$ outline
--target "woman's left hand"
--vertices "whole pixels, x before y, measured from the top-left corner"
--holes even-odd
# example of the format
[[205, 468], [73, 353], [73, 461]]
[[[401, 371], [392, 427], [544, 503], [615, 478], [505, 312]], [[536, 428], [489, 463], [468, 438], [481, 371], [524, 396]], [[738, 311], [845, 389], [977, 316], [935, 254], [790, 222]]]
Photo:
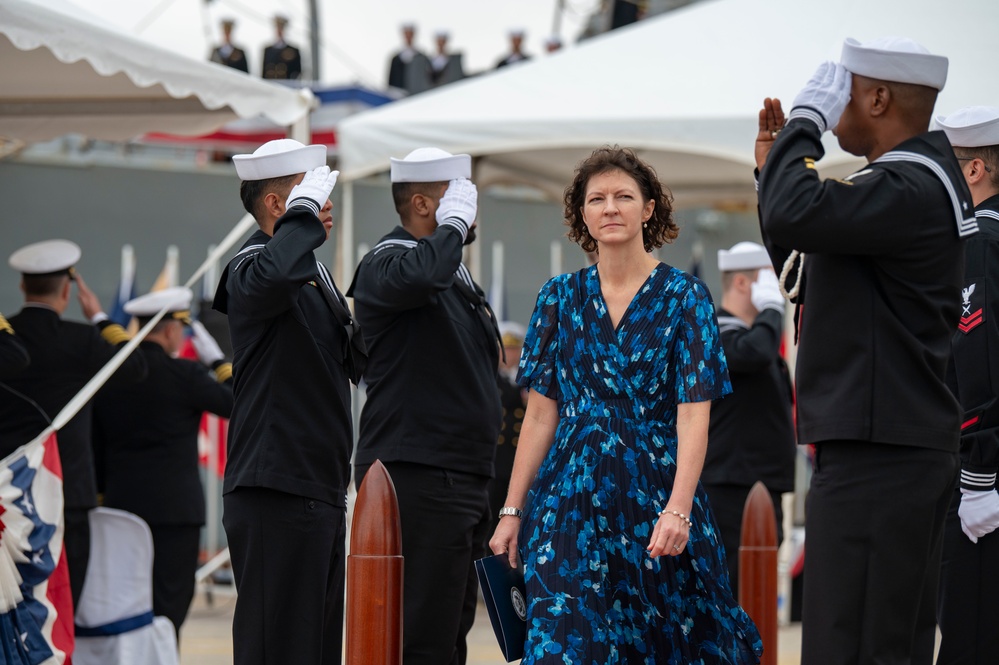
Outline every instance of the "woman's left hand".
[[[677, 556], [686, 548], [689, 538], [688, 514], [668, 506], [658, 517], [647, 549], [650, 557], [656, 557], [664, 555]], [[672, 510], [679, 514], [673, 514]]]

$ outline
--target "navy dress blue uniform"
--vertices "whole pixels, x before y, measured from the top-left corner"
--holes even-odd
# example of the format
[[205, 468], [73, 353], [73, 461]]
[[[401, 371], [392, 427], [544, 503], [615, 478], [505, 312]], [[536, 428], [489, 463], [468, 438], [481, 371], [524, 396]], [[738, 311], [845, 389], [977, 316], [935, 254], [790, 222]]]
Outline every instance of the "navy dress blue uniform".
[[797, 313], [798, 349], [796, 368], [798, 442], [816, 445], [816, 459], [806, 514], [806, 549], [803, 615], [803, 663], [841, 663], [920, 656], [914, 663], [932, 656], [935, 622], [933, 612], [943, 523], [957, 467], [960, 409], [945, 381], [951, 339], [959, 318], [965, 234], [974, 233], [969, 192], [944, 133], [930, 132], [907, 139], [844, 181], [820, 180], [813, 164], [824, 155], [819, 128], [807, 119], [791, 119], [777, 138], [758, 181], [762, 235], [779, 274], [792, 249], [805, 253]]
[[102, 462], [103, 505], [131, 512], [144, 519], [151, 528], [154, 546], [153, 589], [153, 610], [155, 615], [169, 618], [178, 632], [185, 619], [193, 597], [199, 553], [201, 528], [205, 522], [205, 499], [199, 471], [198, 431], [204, 411], [228, 418], [233, 406], [231, 365], [220, 362], [214, 374], [199, 362], [170, 356], [159, 343], [143, 341], [139, 350], [146, 358], [148, 373], [147, 379], [133, 385], [108, 389], [99, 394], [94, 407], [94, 445]]
[[758, 313], [751, 326], [721, 307], [718, 312], [719, 330], [733, 388], [732, 394], [712, 403], [707, 450], [701, 480], [712, 506], [726, 552], [732, 589], [737, 592], [739, 551], [742, 517], [746, 499], [753, 484], [759, 480], [766, 486], [774, 503], [779, 543], [783, 540], [781, 494], [794, 490], [795, 443], [792, 414], [792, 389], [787, 366], [779, 352], [783, 333], [782, 314], [774, 309], [765, 309]]
[[248, 62], [244, 50], [231, 44], [224, 44], [214, 49], [209, 59], [213, 62], [248, 73]]
[[284, 80], [300, 78], [302, 72], [301, 55], [299, 49], [282, 41], [265, 47], [263, 54], [262, 78]]
[[16, 374], [28, 366], [30, 358], [22, 343], [17, 338], [5, 317], [0, 313], [0, 380]]
[[999, 615], [999, 531], [979, 537], [975, 544], [963, 533], [958, 512], [961, 499], [960, 486], [973, 491], [993, 489], [999, 465], [999, 347], [999, 270], [999, 194], [980, 202], [975, 210], [980, 232], [967, 241], [961, 318], [953, 342], [953, 387], [964, 411], [960, 451], [962, 472], [960, 485], [953, 492], [945, 530], [938, 612], [941, 635], [938, 663], [978, 665], [994, 662], [999, 652], [999, 633], [995, 629]]
[[361, 415], [359, 440], [355, 458], [355, 481], [359, 487], [369, 466], [379, 458], [393, 478], [399, 501], [406, 572], [404, 584], [404, 659], [408, 665], [420, 663], [465, 663], [465, 638], [474, 620], [477, 591], [473, 561], [482, 556], [489, 523], [487, 485], [491, 476], [500, 422], [500, 404], [496, 383], [500, 335], [484, 295], [461, 264], [463, 237], [454, 227], [443, 225], [418, 241], [401, 225], [388, 234], [361, 260], [348, 293], [354, 297], [355, 310], [370, 354], [366, 373], [367, 399]]
[[[9, 320], [32, 360], [29, 368], [5, 380], [5, 385], [21, 397], [15, 399], [6, 394], [0, 401], [0, 458], [38, 435], [70, 400], [114, 355], [129, 337], [120, 326], [104, 321], [97, 326], [64, 320], [51, 307], [28, 304]], [[63, 476], [64, 512], [66, 523], [64, 541], [74, 605], [79, 599], [89, 558], [90, 542], [87, 512], [98, 504], [92, 438], [92, 401], [81, 409], [57, 434]], [[142, 354], [132, 354], [127, 358], [106, 385], [127, 384], [140, 380], [146, 376], [146, 362]]]
[[[276, 222], [273, 237], [257, 230], [229, 263], [216, 292], [215, 308], [228, 314], [234, 357], [234, 406], [230, 422], [228, 455], [223, 486], [224, 520], [238, 593], [245, 602], [237, 602], [233, 625], [234, 654], [236, 663], [337, 663], [341, 661], [345, 563], [346, 495], [353, 436], [349, 382], [353, 340], [351, 312], [313, 252], [326, 240], [326, 231], [309, 207], [293, 206]], [[297, 639], [303, 621], [318, 628], [308, 631], [310, 636], [321, 634], [321, 640]]]

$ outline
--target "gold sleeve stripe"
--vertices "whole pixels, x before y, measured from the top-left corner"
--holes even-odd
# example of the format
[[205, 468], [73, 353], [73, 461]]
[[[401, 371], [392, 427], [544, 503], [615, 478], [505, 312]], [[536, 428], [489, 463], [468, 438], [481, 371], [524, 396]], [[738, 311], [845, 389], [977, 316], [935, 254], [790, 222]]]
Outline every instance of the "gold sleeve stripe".
[[117, 345], [128, 341], [131, 337], [125, 330], [123, 327], [118, 324], [111, 324], [106, 326], [101, 330], [101, 334], [104, 339], [113, 345], [117, 346]]
[[815, 164], [815, 160], [812, 158], [805, 158], [804, 161], [806, 168], [813, 169], [813, 171], [816, 167]]
[[0, 330], [9, 334], [14, 334], [13, 330], [6, 318], [0, 313]]
[[220, 363], [215, 369], [216, 378], [219, 383], [223, 383], [231, 378], [233, 373], [231, 363]]

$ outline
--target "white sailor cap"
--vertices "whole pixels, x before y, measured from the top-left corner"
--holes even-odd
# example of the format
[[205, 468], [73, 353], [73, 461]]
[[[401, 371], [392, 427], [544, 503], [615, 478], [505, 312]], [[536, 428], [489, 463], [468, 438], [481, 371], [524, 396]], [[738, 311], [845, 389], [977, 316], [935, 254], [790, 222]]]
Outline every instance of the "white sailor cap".
[[443, 29], [439, 29], [434, 32], [435, 39], [445, 39], [443, 40], [449, 39], [450, 35], [448, 31]]
[[453, 155], [439, 148], [427, 147], [414, 150], [403, 159], [391, 158], [390, 178], [391, 182], [442, 182], [465, 178], [471, 178], [471, 158], [468, 154]]
[[416, 24], [414, 22], [408, 21], [404, 22], [400, 25], [400, 29], [404, 32], [415, 32], [416, 28]]
[[59, 239], [39, 242], [28, 245], [17, 250], [9, 258], [9, 264], [11, 268], [26, 275], [44, 275], [67, 272], [72, 276], [72, 267], [80, 260], [82, 253], [80, 248], [76, 243], [66, 240]]
[[765, 248], [757, 243], [745, 241], [736, 244], [728, 250], [723, 249], [719, 250], [717, 255], [718, 267], [721, 272], [748, 270], [770, 267], [772, 264]]
[[846, 39], [843, 45], [841, 63], [851, 73], [879, 80], [928, 86], [942, 91], [946, 81], [948, 69], [948, 59], [943, 56], [933, 55], [923, 46], [910, 39], [902, 37], [883, 37], [863, 43], [851, 38]]
[[944, 131], [953, 146], [970, 148], [999, 145], [999, 108], [983, 106], [969, 106], [961, 109], [948, 116], [937, 116], [936, 121], [937, 126]]
[[503, 321], [498, 324], [503, 346], [521, 346], [524, 342], [526, 334], [526, 328], [522, 325], [516, 322], [510, 321]]
[[186, 287], [169, 287], [134, 298], [125, 303], [124, 308], [125, 312], [139, 318], [151, 318], [162, 310], [166, 310], [165, 319], [173, 318], [186, 324], [190, 324], [190, 311], [193, 298], [193, 293], [191, 289]]
[[510, 39], [517, 38], [522, 38], [526, 35], [524, 29], [520, 28], [513, 28], [508, 31], [508, 35]]
[[306, 145], [288, 138], [273, 140], [263, 144], [251, 154], [235, 154], [232, 158], [238, 177], [243, 181], [261, 180], [305, 173], [326, 164], [326, 147], [320, 144]]

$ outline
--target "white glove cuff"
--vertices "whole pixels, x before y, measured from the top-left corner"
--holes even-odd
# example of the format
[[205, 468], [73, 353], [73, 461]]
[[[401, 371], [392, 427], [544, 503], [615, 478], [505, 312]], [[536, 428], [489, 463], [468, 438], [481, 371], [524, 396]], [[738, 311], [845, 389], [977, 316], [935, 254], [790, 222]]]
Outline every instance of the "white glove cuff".
[[92, 324], [96, 325], [104, 321], [109, 320], [109, 316], [104, 312], [98, 312], [92, 316], [90, 320]]
[[439, 223], [440, 226], [449, 226], [458, 230], [461, 236], [463, 244], [468, 234], [469, 227], [460, 219], [456, 217], [449, 217]]
[[824, 133], [827, 128], [826, 122], [821, 113], [809, 107], [795, 107], [790, 112], [788, 116], [788, 121], [798, 118], [803, 118], [812, 121], [818, 128], [820, 133]]
[[763, 303], [760, 311], [771, 310], [777, 312], [782, 315], [785, 313], [785, 307], [783, 303], [770, 302], [770, 303]]
[[321, 207], [314, 201], [305, 197], [299, 197], [290, 202], [287, 207], [290, 209], [294, 207], [303, 207], [307, 208], [318, 218]]

